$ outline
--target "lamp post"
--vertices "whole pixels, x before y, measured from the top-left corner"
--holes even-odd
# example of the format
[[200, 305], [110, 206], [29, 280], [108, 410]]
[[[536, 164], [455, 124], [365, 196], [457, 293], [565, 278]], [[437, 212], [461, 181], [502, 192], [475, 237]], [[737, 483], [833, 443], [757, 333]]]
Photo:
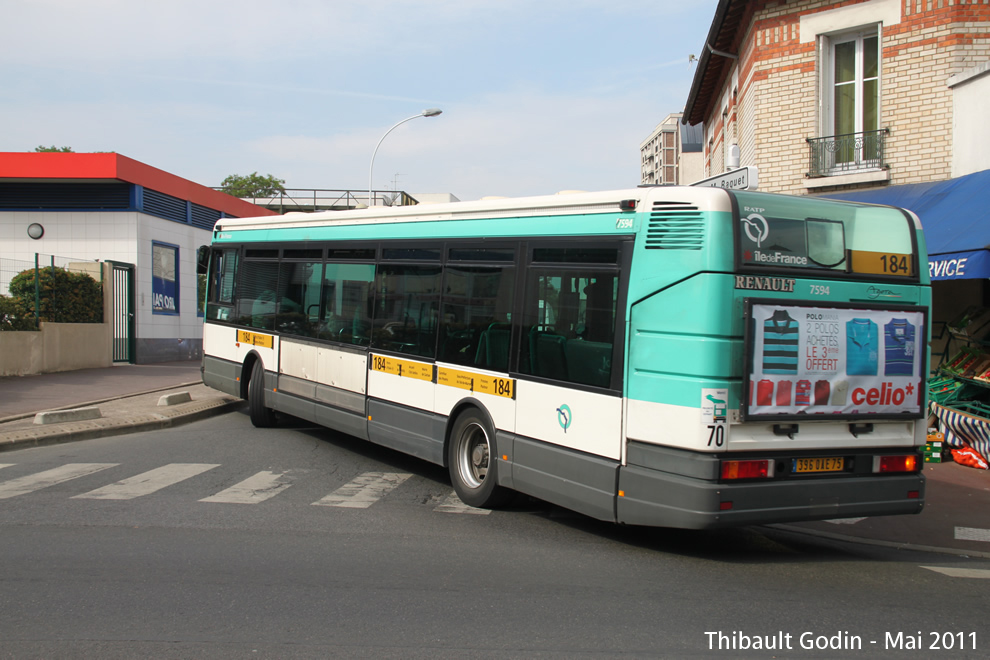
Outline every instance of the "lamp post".
[[399, 126], [404, 123], [420, 117], [434, 117], [441, 114], [442, 110], [435, 108], [430, 108], [416, 115], [407, 118], [400, 121], [387, 130], [379, 141], [373, 153], [369, 170], [369, 207], [374, 206], [374, 202], [372, 188], [374, 160], [379, 147], [390, 132]]

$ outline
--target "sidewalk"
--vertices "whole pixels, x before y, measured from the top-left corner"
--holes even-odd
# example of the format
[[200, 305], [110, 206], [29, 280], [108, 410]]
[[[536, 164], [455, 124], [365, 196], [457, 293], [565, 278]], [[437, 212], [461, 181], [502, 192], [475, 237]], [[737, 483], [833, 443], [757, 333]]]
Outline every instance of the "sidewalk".
[[[129, 365], [32, 376], [0, 378], [0, 453], [21, 448], [171, 427], [237, 409], [244, 401], [202, 385], [198, 362], [178, 362], [153, 365]], [[990, 558], [990, 472], [949, 463], [926, 465], [926, 505], [922, 514], [773, 525], [775, 529], [905, 549], [928, 550], [959, 555]], [[100, 418], [41, 425], [34, 423], [35, 412], [84, 407], [98, 407]], [[166, 406], [158, 405], [163, 395], [188, 392], [192, 401]]]
[[[242, 405], [243, 401], [202, 385], [200, 363], [196, 361], [141, 365], [127, 365], [20, 377], [16, 376], [0, 378], [0, 452], [30, 447], [172, 427], [229, 411]], [[43, 424], [35, 424], [35, 415], [40, 412], [98, 408], [98, 418]], [[181, 393], [188, 393], [191, 400], [166, 406], [158, 405], [163, 396], [172, 394], [184, 398]]]

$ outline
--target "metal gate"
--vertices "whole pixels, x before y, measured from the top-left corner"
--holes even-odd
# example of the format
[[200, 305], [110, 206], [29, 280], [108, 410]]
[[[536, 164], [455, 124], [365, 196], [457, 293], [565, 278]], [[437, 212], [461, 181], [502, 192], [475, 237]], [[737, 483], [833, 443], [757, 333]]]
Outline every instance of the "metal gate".
[[134, 299], [135, 301], [134, 282], [135, 265], [110, 260], [112, 267], [113, 303], [112, 317], [113, 327], [113, 339], [112, 358], [114, 363], [134, 363], [135, 326]]

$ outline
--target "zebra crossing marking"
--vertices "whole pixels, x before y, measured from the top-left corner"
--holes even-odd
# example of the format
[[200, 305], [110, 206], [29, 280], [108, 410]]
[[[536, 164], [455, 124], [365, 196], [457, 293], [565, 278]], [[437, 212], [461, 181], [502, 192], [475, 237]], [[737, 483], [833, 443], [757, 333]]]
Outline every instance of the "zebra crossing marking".
[[963, 527], [956, 526], [954, 530], [955, 539], [960, 540], [964, 540], [990, 542], [990, 529], [986, 529]]
[[89, 475], [108, 468], [117, 466], [119, 464], [91, 463], [78, 463], [76, 464], [68, 464], [55, 468], [30, 475], [23, 476], [0, 484], [0, 499], [6, 499], [42, 489], [73, 479]]
[[483, 509], [470, 506], [461, 501], [454, 490], [444, 501], [432, 510], [444, 513], [462, 514], [487, 515], [491, 513], [491, 509]]
[[159, 490], [220, 466], [217, 464], [187, 464], [175, 463], [151, 470], [86, 493], [74, 496], [73, 499], [127, 500], [154, 493]]
[[412, 475], [405, 473], [366, 472], [362, 474], [324, 498], [312, 503], [313, 505], [349, 508], [368, 508], [386, 494], [400, 485]]
[[214, 495], [198, 500], [202, 502], [240, 504], [254, 504], [264, 501], [273, 497], [289, 487], [294, 479], [293, 471], [276, 472], [268, 471], [262, 471]]
[[990, 579], [990, 570], [984, 569], [969, 569], [946, 567], [920, 566], [922, 568], [946, 575], [950, 577], [984, 579]]
[[[221, 464], [196, 464], [172, 463], [69, 498], [72, 499], [111, 500], [129, 500], [151, 494], [170, 486], [218, 467]], [[366, 472], [311, 505], [345, 508], [368, 508], [414, 475], [408, 473]], [[292, 486], [300, 476], [310, 470], [289, 469], [280, 471], [263, 470], [223, 490], [197, 501], [209, 503], [257, 504], [274, 497]], [[65, 465], [0, 483], [0, 499], [15, 497], [120, 465], [116, 463], [80, 463]], [[459, 499], [455, 491], [451, 492], [433, 511], [441, 513], [483, 515], [491, 514], [491, 510], [469, 506]], [[13, 466], [17, 464], [0, 464], [0, 468]]]

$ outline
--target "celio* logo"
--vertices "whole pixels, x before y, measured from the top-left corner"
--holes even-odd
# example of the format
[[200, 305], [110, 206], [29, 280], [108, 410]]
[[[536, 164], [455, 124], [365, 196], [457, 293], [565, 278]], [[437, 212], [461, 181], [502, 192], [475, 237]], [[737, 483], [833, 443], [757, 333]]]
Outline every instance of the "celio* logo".
[[895, 388], [893, 384], [888, 382], [884, 382], [879, 389], [875, 388], [871, 388], [867, 390], [863, 388], [857, 388], [852, 391], [851, 400], [854, 405], [861, 405], [865, 403], [868, 405], [888, 405], [892, 404], [896, 406], [902, 405], [907, 397], [914, 393], [914, 386], [910, 384], [902, 388]]

